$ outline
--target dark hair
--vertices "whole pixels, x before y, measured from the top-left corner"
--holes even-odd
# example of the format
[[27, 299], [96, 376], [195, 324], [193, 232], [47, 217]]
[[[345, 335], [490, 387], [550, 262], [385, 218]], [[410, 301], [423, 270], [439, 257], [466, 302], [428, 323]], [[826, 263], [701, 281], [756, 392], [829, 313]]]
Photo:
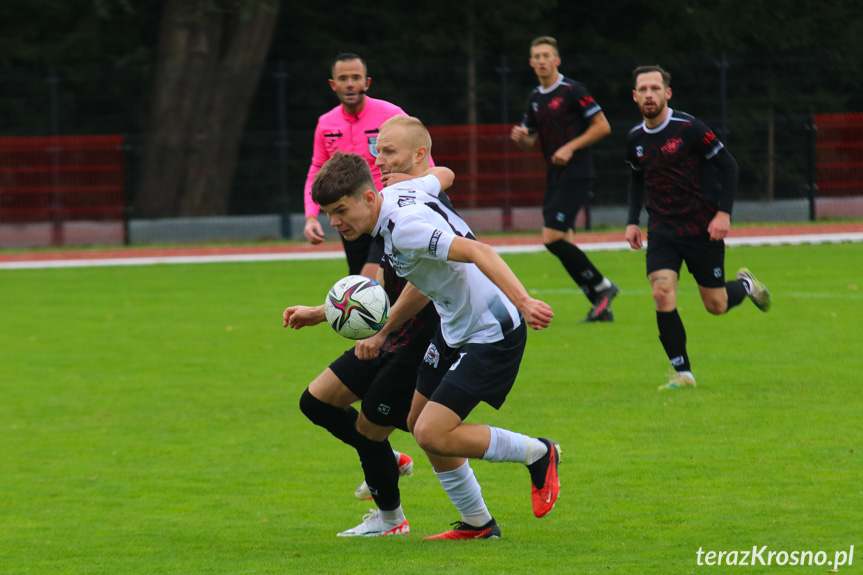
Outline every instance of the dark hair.
[[375, 189], [374, 180], [367, 161], [359, 154], [336, 152], [321, 168], [314, 178], [311, 194], [313, 201], [322, 206], [332, 204], [347, 196], [359, 197], [366, 189]]
[[360, 61], [367, 76], [367, 65], [364, 59], [356, 54], [352, 53], [341, 53], [336, 56], [331, 65], [331, 74], [333, 76], [336, 63], [356, 60]]
[[643, 65], [634, 69], [632, 73], [633, 85], [635, 85], [638, 76], [642, 74], [656, 72], [660, 73], [665, 87], [668, 88], [671, 84], [671, 74], [658, 65]]
[[531, 48], [543, 44], [552, 46], [555, 52], [559, 54], [558, 45], [556, 39], [550, 36], [540, 36], [531, 41]]

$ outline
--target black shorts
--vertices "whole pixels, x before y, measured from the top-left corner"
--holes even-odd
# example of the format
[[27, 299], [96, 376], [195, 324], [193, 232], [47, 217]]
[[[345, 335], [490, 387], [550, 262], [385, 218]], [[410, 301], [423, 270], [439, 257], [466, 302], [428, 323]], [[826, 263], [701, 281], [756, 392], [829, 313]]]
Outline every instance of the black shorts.
[[695, 279], [698, 285], [707, 288], [719, 288], [725, 285], [724, 259], [725, 253], [725, 246], [724, 241], [712, 241], [706, 233], [697, 236], [687, 237], [678, 237], [666, 234], [650, 231], [648, 235], [646, 261], [647, 274], [663, 269], [669, 269], [679, 273], [684, 260], [688, 269]]
[[581, 208], [593, 195], [592, 191], [594, 179], [572, 179], [548, 183], [543, 204], [543, 213], [544, 227], [564, 232], [574, 227], [576, 217]]
[[413, 398], [417, 374], [417, 362], [399, 361], [399, 354], [381, 353], [376, 359], [366, 361], [358, 360], [352, 347], [329, 365], [330, 369], [349, 390], [362, 399], [361, 408], [364, 415], [372, 423], [385, 427], [392, 426], [407, 431], [407, 419]]
[[349, 274], [354, 275], [360, 274], [364, 265], [368, 263], [380, 264], [383, 254], [383, 247], [373, 240], [371, 236], [367, 234], [363, 234], [353, 241], [347, 241], [343, 236], [341, 237], [349, 268]]
[[526, 327], [523, 319], [519, 326], [511, 330], [498, 342], [483, 344], [466, 344], [458, 349], [447, 346], [439, 329], [432, 340], [418, 371], [417, 382], [417, 391], [431, 401], [442, 404], [456, 413], [464, 420], [481, 400], [498, 410], [502, 406], [515, 381], [526, 344]]

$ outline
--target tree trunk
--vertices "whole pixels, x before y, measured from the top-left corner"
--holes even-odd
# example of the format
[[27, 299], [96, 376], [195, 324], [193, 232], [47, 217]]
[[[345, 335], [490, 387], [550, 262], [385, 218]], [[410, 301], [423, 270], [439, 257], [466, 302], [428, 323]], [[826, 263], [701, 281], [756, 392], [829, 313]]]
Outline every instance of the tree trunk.
[[240, 141], [253, 96], [259, 82], [274, 30], [280, 0], [242, 0], [233, 4], [234, 8], [220, 9], [222, 3], [209, 0], [167, 0], [160, 25], [157, 63], [151, 111], [142, 156], [141, 182], [136, 201], [136, 216], [144, 217], [224, 215], [227, 209]]

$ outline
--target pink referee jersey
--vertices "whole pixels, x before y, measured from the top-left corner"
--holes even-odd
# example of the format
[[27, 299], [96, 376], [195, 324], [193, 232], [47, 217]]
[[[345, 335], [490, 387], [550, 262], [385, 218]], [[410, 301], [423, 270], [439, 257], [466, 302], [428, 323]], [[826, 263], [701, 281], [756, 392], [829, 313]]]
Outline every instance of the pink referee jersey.
[[375, 147], [380, 126], [389, 118], [396, 115], [407, 115], [401, 108], [388, 102], [366, 96], [364, 108], [356, 115], [346, 113], [341, 104], [320, 117], [315, 131], [312, 161], [305, 184], [304, 195], [305, 217], [316, 217], [321, 209], [311, 198], [311, 187], [315, 176], [322, 166], [336, 151], [356, 153], [365, 158], [371, 169], [377, 189], [382, 189], [381, 172], [375, 165], [377, 154]]

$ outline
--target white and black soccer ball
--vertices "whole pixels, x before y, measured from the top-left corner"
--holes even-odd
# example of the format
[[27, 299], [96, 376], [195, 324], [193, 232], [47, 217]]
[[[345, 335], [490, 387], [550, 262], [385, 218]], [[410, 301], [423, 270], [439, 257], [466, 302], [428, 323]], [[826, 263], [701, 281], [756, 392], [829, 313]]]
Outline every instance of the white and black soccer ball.
[[384, 288], [377, 282], [361, 275], [350, 275], [336, 282], [326, 297], [325, 310], [327, 321], [338, 334], [346, 338], [356, 340], [368, 338], [377, 333], [387, 321], [390, 304]]

